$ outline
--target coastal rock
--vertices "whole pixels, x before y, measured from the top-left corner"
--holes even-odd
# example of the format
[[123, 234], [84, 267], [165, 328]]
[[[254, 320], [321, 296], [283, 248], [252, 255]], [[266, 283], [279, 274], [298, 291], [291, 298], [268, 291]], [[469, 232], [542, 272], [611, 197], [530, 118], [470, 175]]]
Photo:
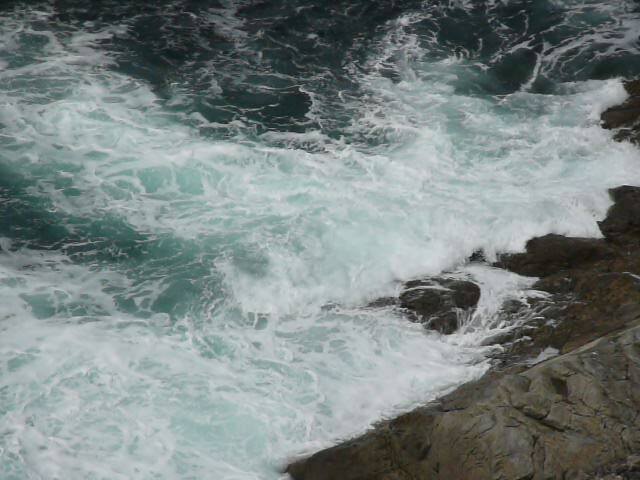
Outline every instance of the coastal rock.
[[640, 480], [640, 455], [630, 455], [626, 460], [609, 465], [598, 469], [598, 473], [590, 477], [589, 480]]
[[602, 124], [603, 128], [618, 130], [615, 135], [615, 139], [621, 141], [630, 141], [640, 145], [640, 80], [625, 82], [625, 87], [630, 96], [623, 104], [612, 107], [603, 112], [601, 116]]
[[467, 384], [433, 404], [415, 410], [383, 424], [363, 436], [291, 464], [287, 470], [295, 480], [349, 480], [444, 479], [469, 480], [518, 479], [579, 479], [606, 464], [623, 461], [640, 449], [640, 327], [636, 326], [623, 332], [602, 338], [570, 353], [546, 361], [525, 370], [521, 367], [487, 375], [478, 381]]
[[544, 277], [560, 271], [575, 268], [587, 263], [610, 257], [613, 253], [610, 247], [603, 239], [567, 237], [555, 234], [551, 234], [534, 238], [527, 242], [525, 253], [501, 255], [495, 266], [509, 270], [522, 275], [529, 276]]
[[410, 281], [405, 284], [405, 290], [400, 294], [399, 301], [400, 307], [410, 311], [415, 315], [415, 320], [424, 323], [426, 327], [448, 335], [458, 329], [458, 319], [460, 314], [467, 313], [477, 305], [480, 297], [480, 287], [471, 281], [447, 278], [432, 278], [428, 279]]
[[516, 315], [521, 318], [528, 317], [527, 321], [517, 328], [508, 332], [509, 337], [496, 339], [503, 345], [500, 352], [494, 356], [499, 362], [500, 369], [536, 356], [548, 348], [552, 348], [561, 353], [566, 353], [605, 335], [620, 331], [640, 321], [640, 283], [634, 275], [627, 272], [601, 272], [588, 270], [580, 272], [570, 272], [565, 278], [558, 274], [536, 283], [533, 288], [551, 288], [543, 284], [553, 279], [559, 283], [573, 285], [573, 289], [568, 293], [556, 293], [546, 298], [532, 300], [530, 305], [522, 308]]
[[626, 185], [609, 190], [610, 194], [615, 203], [609, 210], [606, 219], [598, 223], [601, 231], [606, 239], [617, 244], [623, 244], [636, 243], [640, 237], [640, 188]]
[[606, 239], [589, 239], [562, 237], [555, 235], [533, 239], [527, 245], [527, 253], [503, 256], [499, 265], [519, 273], [543, 277], [531, 287], [551, 296], [532, 300], [515, 314], [521, 318], [530, 317], [524, 328], [514, 330], [501, 355], [504, 364], [536, 355], [549, 346], [565, 353], [599, 337], [628, 327], [640, 318], [640, 253], [637, 248], [640, 243], [640, 187], [622, 186], [609, 191], [614, 202], [603, 221], [598, 223]]

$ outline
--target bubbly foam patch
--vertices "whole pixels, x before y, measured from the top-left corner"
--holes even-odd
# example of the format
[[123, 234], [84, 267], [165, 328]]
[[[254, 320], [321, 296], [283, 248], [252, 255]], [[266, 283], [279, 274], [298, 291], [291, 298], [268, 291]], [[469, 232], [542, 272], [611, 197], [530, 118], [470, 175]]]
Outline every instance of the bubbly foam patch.
[[[402, 321], [387, 311], [353, 311], [337, 309], [320, 317], [300, 317], [281, 322], [260, 321], [242, 328], [211, 322], [201, 325], [187, 317], [172, 325], [162, 314], [144, 320], [119, 314], [104, 291], [127, 284], [128, 280], [110, 272], [99, 273], [77, 266], [62, 256], [22, 250], [3, 257], [1, 274], [3, 303], [0, 360], [2, 367], [2, 468], [5, 475], [30, 475], [43, 478], [74, 477], [146, 478], [150, 476], [210, 475], [212, 471], [226, 478], [250, 478], [257, 473], [275, 476], [274, 463], [302, 447], [313, 448], [327, 445], [328, 440], [362, 429], [382, 413], [391, 415], [399, 405], [406, 408], [481, 372], [484, 365], [468, 366], [470, 352], [452, 347], [424, 334], [421, 327]], [[94, 310], [81, 314], [72, 311], [80, 305]]]

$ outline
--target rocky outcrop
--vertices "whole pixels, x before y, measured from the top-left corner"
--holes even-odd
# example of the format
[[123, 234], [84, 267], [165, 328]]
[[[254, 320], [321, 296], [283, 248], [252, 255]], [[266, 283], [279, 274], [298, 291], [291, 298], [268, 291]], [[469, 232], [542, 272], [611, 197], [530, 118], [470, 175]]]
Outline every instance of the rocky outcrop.
[[471, 281], [439, 277], [435, 278], [411, 281], [405, 284], [405, 290], [400, 294], [399, 301], [400, 307], [412, 313], [412, 318], [425, 324], [426, 327], [448, 335], [458, 329], [459, 317], [465, 314], [470, 315], [480, 299], [480, 287]]
[[528, 241], [526, 245], [526, 252], [517, 254], [505, 255], [497, 262], [496, 266], [527, 276], [543, 277], [557, 272], [574, 268], [585, 263], [608, 258], [612, 256], [612, 250], [604, 240], [589, 238], [572, 238], [554, 234], [550, 234], [542, 237], [538, 237]]
[[376, 308], [394, 306], [400, 309], [410, 321], [421, 323], [428, 329], [437, 331], [444, 334], [451, 334], [457, 330], [461, 319], [470, 317], [475, 309], [480, 298], [481, 291], [479, 286], [471, 281], [463, 279], [439, 276], [407, 281], [403, 286], [399, 297], [386, 297], [380, 298], [368, 304], [369, 308]]
[[592, 478], [592, 480], [640, 480], [640, 455], [634, 455], [636, 454], [628, 456], [625, 460], [599, 468], [596, 473]]
[[623, 104], [612, 107], [603, 112], [601, 116], [603, 129], [604, 128], [617, 130], [615, 137], [618, 141], [623, 141], [627, 140], [640, 145], [640, 80], [625, 82], [625, 87], [630, 96]]
[[640, 187], [622, 186], [609, 191], [615, 204], [609, 209], [607, 216], [599, 225], [605, 238], [601, 239], [574, 238], [551, 235], [531, 240], [527, 245], [525, 253], [502, 256], [497, 265], [522, 274], [542, 277], [532, 287], [550, 294], [548, 298], [532, 300], [528, 307], [531, 320], [524, 328], [514, 331], [502, 355], [507, 363], [523, 357], [534, 356], [547, 347], [553, 347], [564, 353], [603, 335], [626, 328], [640, 318], [640, 222]]
[[436, 403], [413, 411], [381, 425], [364, 436], [321, 452], [289, 466], [288, 471], [295, 480], [413, 480], [417, 479], [468, 480], [502, 479], [509, 480], [578, 479], [604, 465], [625, 460], [640, 448], [640, 326], [592, 342], [569, 354], [554, 358], [524, 371], [520, 367], [506, 372], [489, 374], [478, 381], [465, 385]]
[[618, 245], [623, 245], [636, 246], [640, 237], [640, 190], [636, 187], [626, 186], [622, 186], [610, 190], [610, 195], [614, 201], [614, 205], [610, 210], [606, 219], [599, 223], [600, 229], [607, 240]]

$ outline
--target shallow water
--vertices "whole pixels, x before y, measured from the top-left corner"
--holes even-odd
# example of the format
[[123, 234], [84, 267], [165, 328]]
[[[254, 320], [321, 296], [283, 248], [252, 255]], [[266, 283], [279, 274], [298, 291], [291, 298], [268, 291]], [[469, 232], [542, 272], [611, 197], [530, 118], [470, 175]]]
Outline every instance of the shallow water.
[[[330, 8], [319, 2], [157, 2], [156, 6], [115, 0], [98, 2], [88, 10], [81, 1], [3, 3], [0, 12], [0, 479], [173, 478], [276, 479], [285, 460], [362, 431], [376, 421], [426, 401], [485, 370], [480, 340], [495, 328], [494, 315], [503, 298], [522, 296], [532, 280], [464, 262], [473, 251], [482, 247], [490, 259], [496, 252], [521, 250], [529, 237], [550, 232], [598, 236], [597, 223], [609, 205], [606, 188], [639, 181], [638, 152], [599, 127], [599, 112], [625, 98], [621, 77], [640, 73], [638, 36], [640, 19], [636, 2], [547, 1], [473, 2], [341, 2]], [[401, 280], [444, 271], [475, 278], [482, 286], [482, 302], [464, 332], [446, 338], [426, 331], [390, 310], [362, 307], [377, 297], [397, 293]]]

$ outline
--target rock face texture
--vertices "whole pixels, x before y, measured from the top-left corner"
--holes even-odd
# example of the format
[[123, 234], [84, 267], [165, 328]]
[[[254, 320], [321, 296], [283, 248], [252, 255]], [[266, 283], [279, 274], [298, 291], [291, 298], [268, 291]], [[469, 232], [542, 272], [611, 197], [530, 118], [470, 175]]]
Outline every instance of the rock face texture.
[[491, 374], [464, 386], [432, 405], [412, 411], [380, 426], [364, 436], [324, 451], [289, 466], [288, 471], [296, 480], [412, 480], [419, 479], [468, 480], [503, 479], [507, 480], [578, 479], [602, 465], [627, 459], [640, 448], [640, 327], [633, 327], [621, 333], [608, 336], [586, 345], [569, 354], [554, 358], [524, 371], [516, 369], [498, 374]]
[[606, 219], [599, 223], [600, 229], [607, 240], [619, 245], [626, 245], [635, 246], [640, 238], [640, 189], [628, 186], [622, 186], [609, 191], [615, 203], [610, 210]]
[[605, 259], [612, 256], [612, 251], [610, 247], [604, 240], [588, 238], [572, 238], [554, 234], [550, 234], [545, 236], [534, 238], [528, 241], [525, 253], [514, 254], [503, 256], [496, 265], [521, 275], [543, 277], [562, 271], [574, 268], [589, 262]]

